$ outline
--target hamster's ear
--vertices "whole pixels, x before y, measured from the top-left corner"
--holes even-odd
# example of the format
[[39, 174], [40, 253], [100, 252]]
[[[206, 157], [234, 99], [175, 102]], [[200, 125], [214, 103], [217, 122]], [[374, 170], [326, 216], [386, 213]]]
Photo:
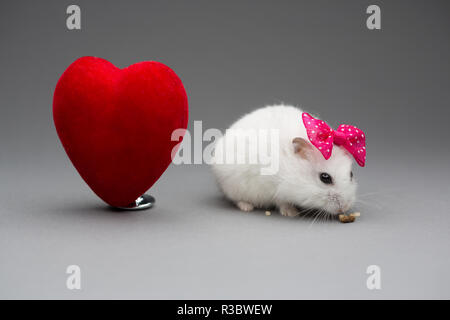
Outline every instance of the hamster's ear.
[[310, 155], [312, 155], [313, 150], [313, 146], [307, 141], [304, 139], [300, 137], [295, 137], [292, 142], [294, 147], [294, 152], [299, 155], [304, 159], [308, 159]]

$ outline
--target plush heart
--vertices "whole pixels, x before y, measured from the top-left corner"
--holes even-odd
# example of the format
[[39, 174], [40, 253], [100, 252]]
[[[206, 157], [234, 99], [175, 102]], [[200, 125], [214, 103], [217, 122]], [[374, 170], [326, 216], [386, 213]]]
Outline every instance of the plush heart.
[[83, 179], [99, 197], [112, 206], [125, 206], [132, 203], [155, 183], [171, 163], [171, 154], [179, 142], [171, 139], [172, 132], [179, 128], [186, 129], [188, 118], [188, 105], [186, 92], [180, 79], [169, 67], [157, 62], [141, 62], [122, 69], [116, 67], [104, 59], [93, 57], [83, 57], [72, 63], [63, 74], [56, 85], [53, 102], [53, 114], [56, 130], [64, 148], [73, 164]]

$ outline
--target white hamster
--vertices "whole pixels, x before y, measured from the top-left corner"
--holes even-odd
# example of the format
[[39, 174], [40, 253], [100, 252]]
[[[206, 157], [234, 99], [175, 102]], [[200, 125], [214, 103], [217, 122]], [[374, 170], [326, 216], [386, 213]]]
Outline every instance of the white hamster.
[[[351, 208], [355, 201], [356, 189], [357, 185], [352, 172], [352, 156], [343, 148], [334, 144], [331, 159], [325, 160], [321, 153], [309, 142], [302, 120], [302, 110], [292, 106], [276, 105], [258, 109], [244, 116], [232, 125], [223, 137], [218, 140], [215, 146], [214, 160], [212, 166], [212, 170], [222, 191], [232, 201], [243, 211], [252, 211], [255, 207], [264, 208], [276, 206], [284, 216], [295, 216], [299, 214], [298, 208], [322, 210], [331, 214], [345, 212]], [[270, 174], [262, 174], [261, 168], [267, 167], [267, 163], [260, 160], [272, 152], [278, 152], [278, 157], [272, 157], [277, 163], [276, 170]], [[250, 139], [248, 132], [257, 132], [278, 132], [278, 146], [274, 147], [269, 134], [267, 139]], [[246, 162], [228, 161], [240, 157]], [[236, 142], [240, 144], [246, 148], [237, 147]]]

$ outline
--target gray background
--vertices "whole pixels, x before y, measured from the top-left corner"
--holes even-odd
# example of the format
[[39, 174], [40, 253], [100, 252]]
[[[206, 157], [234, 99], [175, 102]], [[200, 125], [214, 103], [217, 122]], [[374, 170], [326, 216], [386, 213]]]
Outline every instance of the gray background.
[[[76, 1], [82, 8], [82, 31], [68, 31], [65, 26], [67, 1], [1, 1], [0, 10], [0, 298], [272, 298], [276, 299], [319, 298], [450, 298], [449, 217], [449, 168], [450, 28], [449, 1]], [[121, 67], [143, 60], [158, 60], [172, 67], [184, 81], [190, 101], [190, 120], [203, 120], [203, 126], [224, 129], [242, 114], [264, 105], [281, 101], [303, 106], [308, 111], [318, 114], [333, 126], [344, 121], [365, 129], [368, 139], [368, 162], [366, 168], [354, 168], [359, 181], [362, 217], [352, 224], [322, 221], [313, 223], [309, 218], [289, 219], [273, 214], [269, 218], [261, 212], [245, 214], [238, 211], [221, 197], [207, 166], [172, 166], [151, 190], [157, 199], [157, 206], [150, 211], [131, 213], [109, 210], [89, 189], [75, 171], [58, 141], [52, 119], [52, 94], [59, 76], [72, 61], [83, 55], [100, 56]], [[365, 26], [367, 5], [375, 3], [382, 8], [382, 31], [369, 31]], [[82, 267], [82, 291], [67, 291], [65, 269], [70, 263]], [[366, 287], [366, 267], [372, 264], [380, 265], [382, 272], [382, 291], [369, 291]]]

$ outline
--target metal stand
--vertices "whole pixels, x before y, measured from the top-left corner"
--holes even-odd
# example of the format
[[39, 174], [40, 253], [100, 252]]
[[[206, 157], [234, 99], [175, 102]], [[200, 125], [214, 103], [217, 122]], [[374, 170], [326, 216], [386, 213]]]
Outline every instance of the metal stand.
[[153, 207], [154, 203], [155, 203], [155, 199], [154, 197], [150, 195], [145, 194], [136, 199], [135, 202], [128, 205], [124, 207], [117, 207], [118, 209], [125, 210], [144, 210]]

